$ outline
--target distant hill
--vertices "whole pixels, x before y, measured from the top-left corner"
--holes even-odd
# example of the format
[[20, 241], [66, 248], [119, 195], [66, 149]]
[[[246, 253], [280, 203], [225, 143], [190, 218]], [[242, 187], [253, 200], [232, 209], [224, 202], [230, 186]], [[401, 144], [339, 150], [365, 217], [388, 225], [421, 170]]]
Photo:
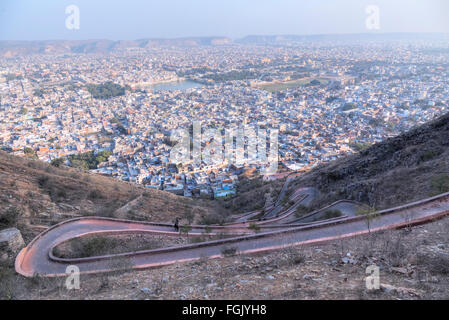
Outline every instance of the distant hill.
[[0, 57], [10, 58], [21, 55], [38, 54], [59, 54], [82, 53], [105, 53], [136, 48], [146, 48], [166, 46], [188, 47], [203, 46], [218, 46], [234, 44], [253, 45], [277, 45], [306, 43], [319, 41], [342, 42], [381, 41], [397, 41], [404, 40], [408, 41], [427, 40], [432, 40], [449, 41], [449, 34], [437, 33], [367, 33], [365, 34], [303, 35], [251, 35], [235, 40], [225, 37], [190, 37], [163, 39], [165, 38], [149, 38], [133, 40], [121, 40], [115, 41], [104, 39], [80, 40], [54, 40], [32, 41], [0, 41]]
[[363, 34], [332, 34], [310, 35], [250, 35], [237, 40], [236, 41], [237, 43], [246, 44], [275, 45], [315, 42], [319, 41], [322, 42], [331, 41], [340, 42], [352, 42], [375, 41], [393, 41], [406, 40], [410, 41], [425, 40], [441, 40], [445, 41], [449, 40], [449, 34], [435, 33], [365, 33]]
[[7, 57], [14, 57], [19, 55], [40, 54], [97, 53], [105, 53], [134, 48], [147, 48], [157, 46], [218, 46], [232, 43], [231, 39], [224, 37], [193, 37], [191, 38], [159, 39], [142, 39], [130, 41], [125, 40], [115, 41], [102, 39], [74, 41], [60, 40], [36, 41], [0, 41], [0, 56]]

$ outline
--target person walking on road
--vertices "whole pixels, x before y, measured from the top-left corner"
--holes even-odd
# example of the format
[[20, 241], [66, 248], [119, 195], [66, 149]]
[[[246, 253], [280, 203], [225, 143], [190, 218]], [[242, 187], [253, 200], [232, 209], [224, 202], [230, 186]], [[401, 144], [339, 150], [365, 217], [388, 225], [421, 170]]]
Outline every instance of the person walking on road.
[[179, 218], [177, 217], [174, 222], [174, 226], [173, 226], [177, 233], [179, 230]]

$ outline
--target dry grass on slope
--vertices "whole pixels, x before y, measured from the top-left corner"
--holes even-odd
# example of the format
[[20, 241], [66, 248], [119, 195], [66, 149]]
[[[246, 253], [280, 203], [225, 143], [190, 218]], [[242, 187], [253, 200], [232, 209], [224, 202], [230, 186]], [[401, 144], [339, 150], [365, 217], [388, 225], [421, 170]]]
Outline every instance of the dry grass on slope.
[[0, 217], [13, 211], [18, 217], [11, 222], [12, 226], [22, 225], [55, 223], [73, 216], [86, 216], [90, 215], [147, 220], [158, 222], [170, 222], [176, 217], [184, 218], [191, 213], [207, 214], [215, 211], [212, 203], [207, 201], [198, 201], [173, 195], [169, 193], [157, 190], [149, 189], [133, 184], [67, 167], [57, 168], [41, 161], [29, 160], [0, 152]]

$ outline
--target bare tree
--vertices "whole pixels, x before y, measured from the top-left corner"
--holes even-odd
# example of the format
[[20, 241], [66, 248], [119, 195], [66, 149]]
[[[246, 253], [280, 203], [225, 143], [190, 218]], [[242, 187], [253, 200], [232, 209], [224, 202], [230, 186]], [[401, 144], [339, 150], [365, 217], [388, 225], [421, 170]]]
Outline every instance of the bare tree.
[[362, 206], [357, 209], [356, 215], [365, 217], [366, 224], [370, 234], [371, 234], [371, 231], [372, 221], [380, 216], [380, 213], [373, 207], [372, 207], [365, 205], [366, 206]]

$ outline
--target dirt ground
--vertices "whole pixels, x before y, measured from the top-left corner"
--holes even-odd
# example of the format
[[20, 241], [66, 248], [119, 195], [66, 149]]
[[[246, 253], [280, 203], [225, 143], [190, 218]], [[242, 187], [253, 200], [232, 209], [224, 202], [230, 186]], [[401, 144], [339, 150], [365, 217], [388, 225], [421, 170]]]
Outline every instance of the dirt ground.
[[[11, 269], [2, 269], [2, 299], [128, 299], [132, 300], [153, 299], [343, 299], [449, 299], [449, 218], [426, 225], [415, 227], [410, 230], [395, 230], [340, 241], [318, 246], [288, 248], [265, 255], [239, 255], [211, 260], [204, 259], [189, 263], [181, 263], [161, 268], [139, 271], [118, 272], [111, 274], [81, 276], [80, 290], [66, 290], [65, 279], [50, 279], [40, 278], [26, 279], [18, 275]], [[366, 289], [367, 267], [373, 265], [378, 266], [380, 271], [380, 290], [370, 290]]]

